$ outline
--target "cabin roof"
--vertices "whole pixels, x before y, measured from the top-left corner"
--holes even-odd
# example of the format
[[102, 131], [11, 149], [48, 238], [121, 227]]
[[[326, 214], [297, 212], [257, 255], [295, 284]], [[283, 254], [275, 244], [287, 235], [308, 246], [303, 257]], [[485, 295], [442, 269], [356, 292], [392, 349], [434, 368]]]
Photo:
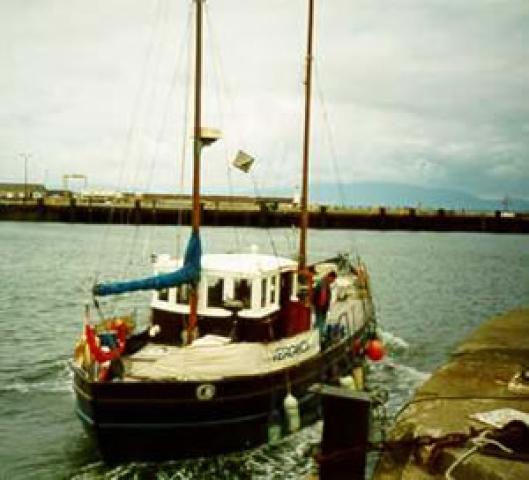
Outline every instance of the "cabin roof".
[[[297, 268], [297, 262], [287, 258], [270, 255], [253, 253], [229, 253], [225, 254], [204, 254], [201, 259], [202, 270], [206, 273], [233, 274], [237, 275], [250, 276], [270, 272], [294, 270]], [[171, 259], [160, 257], [157, 266], [163, 270], [169, 270], [173, 268], [177, 268], [183, 262]]]
[[202, 256], [202, 268], [207, 271], [222, 271], [228, 273], [239, 273], [245, 275], [254, 275], [260, 273], [281, 270], [289, 270], [297, 268], [297, 263], [290, 259], [270, 255], [250, 253], [240, 253], [236, 254], [210, 254]]

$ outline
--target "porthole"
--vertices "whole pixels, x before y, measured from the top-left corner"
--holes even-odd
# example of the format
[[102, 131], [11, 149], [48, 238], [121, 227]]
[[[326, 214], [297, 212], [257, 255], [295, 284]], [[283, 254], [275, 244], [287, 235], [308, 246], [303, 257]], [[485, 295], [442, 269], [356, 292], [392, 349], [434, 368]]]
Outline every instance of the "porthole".
[[202, 384], [197, 387], [196, 391], [196, 395], [197, 399], [204, 401], [210, 400], [214, 398], [216, 391], [215, 386], [212, 384]]

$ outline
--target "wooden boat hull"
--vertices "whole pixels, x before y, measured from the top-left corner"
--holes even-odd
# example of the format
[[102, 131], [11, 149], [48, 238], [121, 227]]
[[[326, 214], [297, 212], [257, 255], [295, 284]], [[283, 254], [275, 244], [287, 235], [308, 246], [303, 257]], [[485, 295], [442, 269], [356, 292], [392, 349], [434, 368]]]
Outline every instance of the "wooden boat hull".
[[77, 400], [76, 411], [88, 433], [94, 438], [104, 459], [110, 461], [129, 459], [161, 460], [205, 456], [248, 449], [266, 443], [269, 438], [269, 428], [273, 422], [281, 425], [284, 435], [286, 432], [283, 404], [288, 382], [294, 396], [298, 399], [302, 426], [313, 424], [320, 416], [319, 398], [307, 390], [312, 384], [322, 382], [336, 383], [339, 377], [351, 373], [351, 339], [343, 339], [320, 354], [293, 367], [268, 374], [209, 382], [181, 381], [93, 382], [88, 380], [83, 371], [72, 364], [74, 372], [74, 386]]

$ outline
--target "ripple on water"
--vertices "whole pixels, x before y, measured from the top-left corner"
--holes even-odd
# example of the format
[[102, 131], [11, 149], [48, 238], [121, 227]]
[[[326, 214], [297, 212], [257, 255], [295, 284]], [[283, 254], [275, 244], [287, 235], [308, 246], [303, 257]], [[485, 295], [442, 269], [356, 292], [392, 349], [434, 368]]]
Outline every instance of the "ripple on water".
[[[314, 463], [304, 455], [304, 449], [319, 439], [321, 426], [317, 425], [297, 433], [275, 447], [269, 446], [243, 453], [193, 461], [151, 465], [134, 463], [108, 467], [101, 463], [75, 415], [71, 374], [66, 363], [81, 329], [83, 309], [95, 271], [105, 272], [104, 278], [125, 278], [150, 274], [150, 263], [144, 252], [174, 252], [175, 230], [169, 227], [158, 227], [149, 249], [137, 242], [138, 250], [133, 252], [133, 239], [146, 237], [149, 227], [42, 224], [3, 222], [0, 229], [0, 275], [4, 282], [0, 291], [0, 397], [0, 449], [3, 457], [0, 466], [0, 478], [75, 478], [79, 479], [148, 478], [299, 478], [309, 472]], [[395, 232], [355, 232], [334, 230], [311, 232], [309, 257], [313, 260], [342, 251], [360, 254], [369, 267], [383, 338], [390, 352], [381, 363], [369, 365], [368, 379], [373, 386], [388, 389], [390, 414], [394, 413], [408, 400], [415, 390], [446, 357], [464, 334], [491, 315], [529, 302], [529, 244], [524, 236]], [[232, 229], [205, 228], [202, 232], [206, 251], [224, 252], [236, 245]], [[148, 304], [149, 294], [142, 293], [101, 302], [106, 313], [133, 308], [143, 301]], [[289, 255], [295, 242], [289, 229], [274, 229], [269, 232], [278, 254]], [[246, 245], [257, 244], [263, 252], [271, 251], [268, 238], [261, 229], [243, 229]], [[358, 245], [358, 250], [351, 252], [351, 245]]]

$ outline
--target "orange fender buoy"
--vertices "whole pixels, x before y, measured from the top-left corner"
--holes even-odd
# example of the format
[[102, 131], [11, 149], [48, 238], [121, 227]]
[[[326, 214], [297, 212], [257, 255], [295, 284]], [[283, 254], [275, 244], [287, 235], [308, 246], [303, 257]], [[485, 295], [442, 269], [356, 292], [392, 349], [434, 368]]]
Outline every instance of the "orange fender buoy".
[[382, 341], [378, 339], [372, 339], [367, 342], [365, 350], [367, 356], [373, 361], [379, 361], [384, 357], [385, 353], [384, 347]]

